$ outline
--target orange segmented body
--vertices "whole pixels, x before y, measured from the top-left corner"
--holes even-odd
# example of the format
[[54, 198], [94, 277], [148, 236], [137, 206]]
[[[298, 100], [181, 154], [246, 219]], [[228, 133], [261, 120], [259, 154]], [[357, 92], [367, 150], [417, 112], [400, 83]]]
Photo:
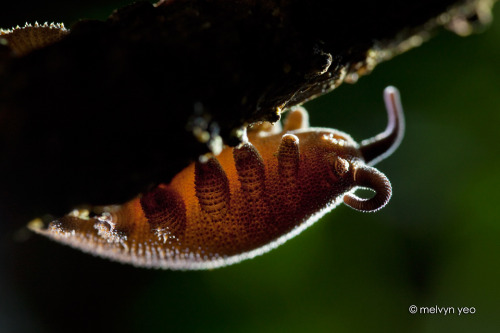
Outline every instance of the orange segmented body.
[[[386, 131], [375, 137], [358, 144], [348, 135], [337, 130], [322, 128], [308, 128], [307, 112], [301, 107], [291, 111], [282, 132], [251, 131], [248, 135], [248, 140], [235, 148], [226, 147], [217, 157], [205, 157], [190, 165], [175, 176], [169, 184], [163, 184], [123, 205], [104, 208], [93, 214], [83, 211], [76, 211], [49, 224], [47, 228], [32, 223], [32, 229], [55, 240], [94, 254], [139, 266], [175, 269], [201, 269], [225, 266], [266, 252], [299, 233], [341, 202], [361, 211], [375, 211], [386, 205], [391, 196], [391, 186], [386, 177], [370, 165], [393, 152], [401, 140], [404, 126], [402, 110], [397, 90], [389, 86], [384, 92], [389, 121]], [[358, 187], [370, 188], [377, 193], [370, 199], [357, 198], [353, 193]]]

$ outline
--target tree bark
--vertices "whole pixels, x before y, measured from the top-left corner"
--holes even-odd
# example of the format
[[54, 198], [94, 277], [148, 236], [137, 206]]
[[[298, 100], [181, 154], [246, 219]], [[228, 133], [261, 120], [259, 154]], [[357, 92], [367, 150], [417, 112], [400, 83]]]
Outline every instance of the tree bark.
[[160, 2], [155, 6], [143, 1], [118, 10], [105, 21], [86, 20], [75, 24], [61, 41], [18, 57], [9, 46], [0, 44], [0, 184], [0, 209], [16, 220], [24, 220], [46, 213], [61, 215], [81, 204], [118, 204], [159, 183], [168, 183], [173, 176], [201, 154], [220, 149], [221, 142], [233, 146], [239, 144], [245, 125], [260, 121], [278, 122], [282, 110], [330, 91], [345, 81], [353, 83], [362, 75], [369, 73], [378, 63], [421, 43], [443, 24], [461, 34], [489, 19], [490, 0], [350, 1], [247, 0], [229, 1], [172, 0]]

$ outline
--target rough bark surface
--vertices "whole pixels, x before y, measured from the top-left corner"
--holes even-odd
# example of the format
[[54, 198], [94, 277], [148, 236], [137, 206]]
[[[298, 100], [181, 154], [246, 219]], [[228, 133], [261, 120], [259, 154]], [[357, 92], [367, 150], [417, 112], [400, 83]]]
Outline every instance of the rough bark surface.
[[27, 219], [43, 213], [62, 215], [76, 205], [121, 203], [156, 183], [168, 183], [173, 176], [201, 154], [220, 148], [220, 142], [233, 146], [239, 143], [244, 125], [259, 121], [277, 121], [282, 110], [332, 90], [344, 81], [355, 82], [359, 76], [370, 72], [376, 64], [421, 43], [439, 26], [446, 25], [462, 35], [474, 24], [487, 21], [492, 2], [488, 0], [354, 1], [243, 0], [237, 1], [221, 0], [215, 1], [176, 0], [161, 2], [155, 6], [143, 1], [115, 11], [106, 21], [82, 21], [70, 28], [70, 33], [56, 43], [22, 56], [15, 56], [7, 43], [0, 43], [0, 181], [0, 206], [15, 219]]

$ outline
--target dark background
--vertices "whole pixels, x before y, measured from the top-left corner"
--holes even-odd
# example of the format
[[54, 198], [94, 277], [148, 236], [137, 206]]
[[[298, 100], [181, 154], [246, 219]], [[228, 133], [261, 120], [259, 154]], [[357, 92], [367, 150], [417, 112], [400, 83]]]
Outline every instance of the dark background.
[[[190, 331], [205, 332], [305, 332], [375, 332], [379, 331], [422, 332], [496, 332], [500, 326], [500, 259], [500, 215], [497, 202], [500, 185], [498, 140], [500, 93], [500, 25], [497, 20], [485, 33], [462, 38], [444, 31], [422, 46], [377, 67], [374, 72], [354, 85], [343, 85], [335, 91], [306, 105], [311, 114], [312, 125], [338, 128], [361, 140], [382, 131], [386, 121], [382, 98], [382, 89], [391, 83], [400, 89], [406, 113], [407, 127], [406, 137], [397, 152], [377, 166], [393, 183], [394, 195], [388, 206], [376, 214], [362, 214], [342, 205], [302, 234], [279, 248], [261, 257], [216, 271], [186, 272], [158, 271], [139, 269], [92, 257], [25, 232], [0, 235], [2, 254], [0, 264], [0, 332], [36, 332], [120, 330], [124, 332]], [[15, 4], [1, 9], [0, 26], [5, 28], [28, 21], [64, 21], [69, 27], [78, 17], [104, 19], [120, 2], [62, 2]], [[474, 315], [410, 314], [407, 307], [411, 306], [476, 307]], [[500, 18], [500, 5], [494, 12]]]

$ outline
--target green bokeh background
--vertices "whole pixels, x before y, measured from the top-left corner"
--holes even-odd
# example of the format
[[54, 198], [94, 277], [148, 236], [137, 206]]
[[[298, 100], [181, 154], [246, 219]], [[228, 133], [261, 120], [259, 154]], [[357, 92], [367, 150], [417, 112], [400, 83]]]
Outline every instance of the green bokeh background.
[[[387, 207], [375, 214], [360, 213], [342, 205], [297, 237], [266, 255], [229, 267], [212, 271], [182, 272], [141, 270], [95, 258], [95, 266], [114, 265], [120, 273], [112, 277], [128, 280], [129, 289], [115, 290], [112, 281], [95, 270], [95, 278], [85, 282], [100, 288], [109, 282], [109, 293], [102, 294], [94, 300], [98, 305], [102, 296], [110, 307], [83, 308], [68, 289], [67, 303], [52, 304], [56, 321], [58, 307], [74, 306], [76, 312], [89, 314], [84, 325], [100, 330], [94, 311], [109, 311], [108, 319], [117, 330], [143, 332], [443, 332], [498, 332], [500, 328], [500, 215], [499, 211], [500, 165], [499, 145], [500, 119], [500, 6], [495, 6], [496, 21], [484, 33], [463, 38], [444, 31], [422, 46], [377, 67], [371, 75], [362, 78], [354, 85], [344, 84], [332, 93], [306, 104], [313, 126], [338, 128], [361, 140], [381, 132], [385, 128], [386, 118], [382, 98], [383, 88], [391, 83], [400, 89], [406, 116], [406, 137], [397, 152], [376, 166], [391, 179], [394, 193]], [[37, 331], [53, 332], [34, 304], [40, 303], [27, 291], [16, 296], [18, 309], [16, 322]], [[475, 307], [476, 314], [409, 314], [408, 307], [412, 306]], [[68, 22], [79, 17], [105, 18], [115, 5], [107, 3], [104, 7], [74, 9], [60, 18]], [[48, 241], [43, 245], [52, 249], [51, 255], [73, 250]], [[13, 321], [0, 314], [0, 326], [16, 332]], [[67, 263], [75, 276], [82, 274], [77, 260], [85, 255], [75, 254], [76, 262]], [[34, 275], [45, 275], [44, 280], [58, 280], [57, 273], [49, 269]], [[112, 302], [114, 295], [127, 293], [127, 302]], [[45, 296], [49, 299], [51, 286], [39, 286], [48, 290]], [[141, 274], [140, 285], [134, 279]]]

